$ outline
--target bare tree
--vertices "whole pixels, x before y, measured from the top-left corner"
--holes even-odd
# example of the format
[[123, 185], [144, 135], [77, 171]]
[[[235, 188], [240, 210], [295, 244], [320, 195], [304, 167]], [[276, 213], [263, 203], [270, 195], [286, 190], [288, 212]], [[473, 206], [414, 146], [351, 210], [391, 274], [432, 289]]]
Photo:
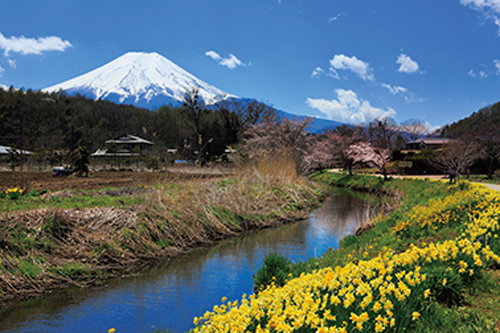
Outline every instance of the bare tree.
[[407, 137], [410, 141], [416, 141], [424, 137], [428, 134], [429, 130], [429, 125], [423, 121], [414, 119], [411, 119], [404, 122], [399, 126], [399, 130], [402, 132], [406, 133]]
[[269, 117], [256, 124], [250, 126], [245, 133], [246, 139], [245, 143], [240, 150], [251, 158], [256, 157], [267, 157], [275, 155], [284, 155], [292, 158], [295, 163], [297, 172], [302, 174], [305, 170], [305, 157], [308, 155], [311, 144], [309, 134], [306, 130], [312, 122], [312, 118], [305, 118], [300, 121], [296, 119], [292, 120], [285, 118], [278, 122], [273, 118]]
[[202, 163], [202, 151], [206, 144], [212, 138], [204, 138], [204, 128], [207, 115], [211, 112], [205, 107], [205, 103], [203, 99], [199, 94], [199, 88], [193, 88], [186, 92], [183, 97], [183, 104], [181, 110], [186, 124], [189, 129], [190, 141], [193, 146], [197, 164]]
[[217, 107], [219, 111], [224, 109], [235, 112], [240, 118], [241, 124], [243, 131], [247, 130], [251, 125], [254, 125], [266, 118], [272, 118], [276, 116], [274, 108], [263, 103], [253, 100], [249, 102], [244, 100], [234, 99], [226, 99], [217, 103]]
[[458, 185], [460, 179], [460, 175], [467, 171], [477, 160], [482, 154], [480, 145], [475, 139], [462, 137], [458, 139], [450, 141], [444, 145], [442, 151], [436, 151], [434, 160], [433, 161], [434, 165], [445, 172], [449, 172], [450, 176], [450, 181], [451, 183], [455, 177]]
[[386, 149], [390, 151], [395, 148], [395, 142], [397, 135], [397, 125], [393, 119], [387, 118], [379, 118], [371, 122], [368, 126], [368, 137], [373, 146], [377, 148], [382, 150]]

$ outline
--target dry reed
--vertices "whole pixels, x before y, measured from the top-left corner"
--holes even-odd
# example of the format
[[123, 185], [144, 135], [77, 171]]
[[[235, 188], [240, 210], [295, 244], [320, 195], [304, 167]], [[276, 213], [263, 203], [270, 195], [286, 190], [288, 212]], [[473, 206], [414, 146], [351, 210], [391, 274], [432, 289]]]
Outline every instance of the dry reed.
[[214, 179], [190, 178], [184, 181], [181, 173], [164, 176], [159, 185], [140, 191], [145, 199], [141, 206], [125, 208], [97, 207], [84, 210], [67, 210], [51, 208], [17, 211], [0, 215], [0, 300], [5, 301], [15, 298], [24, 297], [71, 285], [84, 286], [98, 282], [109, 276], [129, 274], [135, 272], [155, 259], [174, 256], [196, 247], [209, 245], [217, 241], [253, 230], [270, 227], [305, 217], [321, 196], [321, 192], [296, 174], [294, 167], [284, 158], [259, 162], [242, 169], [236, 176]]

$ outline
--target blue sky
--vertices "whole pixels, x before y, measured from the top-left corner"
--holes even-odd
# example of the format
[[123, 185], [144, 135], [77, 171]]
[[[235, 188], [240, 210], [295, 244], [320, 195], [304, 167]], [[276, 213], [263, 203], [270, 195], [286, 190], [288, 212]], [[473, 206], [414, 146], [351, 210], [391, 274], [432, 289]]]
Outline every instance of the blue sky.
[[369, 122], [375, 117], [388, 116], [400, 122], [410, 119], [419, 119], [435, 126], [442, 126], [463, 118], [483, 107], [500, 101], [500, 0], [390, 0], [169, 0], [165, 1], [95, 0], [80, 1], [56, 0], [3, 1], [0, 16], [0, 84], [20, 88], [43, 89], [90, 71], [130, 51], [157, 52], [206, 82], [236, 96], [255, 98], [287, 112], [303, 115], [311, 115], [349, 123]]

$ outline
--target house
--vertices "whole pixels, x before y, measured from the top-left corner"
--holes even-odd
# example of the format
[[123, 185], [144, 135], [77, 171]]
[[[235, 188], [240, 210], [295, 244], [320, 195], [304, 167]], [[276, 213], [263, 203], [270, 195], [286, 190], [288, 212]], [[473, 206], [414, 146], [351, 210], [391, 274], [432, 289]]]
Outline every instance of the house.
[[421, 139], [412, 141], [408, 141], [406, 144], [406, 150], [418, 150], [416, 151], [425, 150], [423, 149], [432, 151], [435, 150], [440, 149], [442, 148], [444, 144], [448, 143], [451, 139], [447, 138], [425, 138]]
[[143, 155], [142, 154], [147, 151], [150, 151], [154, 143], [150, 141], [144, 139], [140, 137], [129, 134], [125, 134], [118, 139], [110, 140], [105, 141], [106, 147], [99, 149], [90, 156], [95, 157], [131, 157]]
[[0, 144], [0, 156], [5, 156], [11, 154], [13, 151], [15, 154], [27, 156], [32, 154], [32, 152], [25, 150], [20, 150], [12, 147], [6, 146], [1, 146]]

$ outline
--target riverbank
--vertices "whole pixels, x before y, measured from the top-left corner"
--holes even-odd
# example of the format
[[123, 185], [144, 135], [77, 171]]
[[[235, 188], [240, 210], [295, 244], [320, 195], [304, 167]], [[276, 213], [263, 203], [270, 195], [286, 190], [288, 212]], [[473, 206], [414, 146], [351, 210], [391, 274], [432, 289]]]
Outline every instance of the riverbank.
[[[15, 202], [21, 208], [0, 214], [0, 300], [4, 306], [13, 300], [30, 297], [70, 286], [84, 287], [101, 283], [108, 278], [134, 274], [159, 258], [172, 257], [198, 247], [208, 246], [222, 240], [256, 230], [275, 226], [302, 218], [321, 201], [323, 195], [320, 188], [299, 177], [286, 165], [273, 166], [261, 165], [241, 172], [236, 176], [209, 180], [201, 179], [182, 182], [175, 179], [167, 179], [153, 186], [138, 184], [133, 188], [102, 190], [95, 192], [68, 192], [69, 198], [59, 196], [46, 198], [23, 196]], [[39, 207], [26, 210], [22, 208], [24, 203], [27, 207]], [[55, 207], [50, 205], [53, 200]]]
[[325, 332], [400, 332], [490, 332], [500, 330], [500, 230], [500, 194], [483, 186], [464, 182], [459, 187], [437, 180], [394, 179], [384, 182], [375, 177], [352, 176], [330, 173], [317, 173], [311, 178], [324, 184], [391, 193], [392, 211], [373, 219], [374, 228], [343, 239], [338, 250], [328, 252], [321, 257], [287, 267], [290, 280], [281, 288], [272, 283], [264, 288], [259, 294], [218, 306], [195, 321], [198, 325], [194, 332], [241, 331], [259, 332], [299, 330]]

